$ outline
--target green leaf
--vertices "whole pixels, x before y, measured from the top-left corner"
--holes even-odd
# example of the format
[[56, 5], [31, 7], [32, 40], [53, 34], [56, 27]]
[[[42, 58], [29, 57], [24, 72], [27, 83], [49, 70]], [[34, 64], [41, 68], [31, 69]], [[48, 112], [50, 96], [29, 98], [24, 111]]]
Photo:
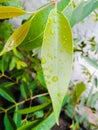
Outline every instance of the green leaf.
[[85, 90], [86, 88], [85, 84], [82, 82], [78, 84], [77, 84], [74, 91], [73, 92], [72, 102], [73, 104], [77, 104], [78, 100], [79, 102], [80, 97]]
[[[31, 24], [30, 30], [29, 30], [28, 34], [20, 46], [21, 49], [27, 51], [29, 51], [39, 47], [41, 47], [42, 44], [44, 31], [48, 17], [48, 16], [50, 12], [52, 8], [53, 10], [54, 5], [51, 6], [43, 10], [36, 14]], [[62, 1], [58, 3], [58, 9], [61, 11], [66, 7], [69, 2], [69, 0], [62, 0]]]
[[48, 7], [48, 8], [41, 11], [42, 12], [37, 13], [32, 21], [30, 29], [26, 37], [20, 46], [21, 49], [24, 50], [28, 51], [38, 47], [41, 46], [43, 38], [42, 40], [43, 36], [43, 34], [45, 27], [47, 21], [48, 15], [50, 11], [54, 6], [50, 6], [52, 7]]
[[47, 107], [51, 102], [50, 100], [45, 103], [37, 106], [27, 108], [17, 111], [18, 112], [21, 114], [26, 114], [35, 112], [43, 109]]
[[5, 82], [0, 84], [0, 89], [2, 87], [9, 88], [15, 84], [12, 82]]
[[25, 14], [27, 13], [23, 10], [19, 8], [8, 6], [0, 6], [0, 19], [4, 19], [9, 18], [20, 16]]
[[63, 11], [69, 3], [71, 1], [69, 0], [68, 0], [64, 1], [66, 0], [61, 0], [58, 4], [58, 9], [59, 11]]
[[28, 122], [17, 129], [18, 130], [30, 130], [38, 124], [39, 124], [39, 121], [35, 120], [36, 121]]
[[4, 119], [4, 123], [6, 130], [16, 130], [16, 126], [14, 122], [10, 116], [6, 114], [5, 113]]
[[42, 71], [38, 71], [37, 73], [37, 77], [40, 82], [42, 86], [46, 87], [45, 78], [44, 80], [43, 72]]
[[73, 118], [73, 116], [74, 106], [72, 104], [68, 104], [66, 107], [65, 111], [67, 115], [71, 118]]
[[26, 22], [17, 29], [10, 37], [6, 43], [3, 49], [0, 54], [1, 55], [15, 48], [20, 45], [23, 40], [24, 40], [29, 30], [31, 22], [31, 20], [30, 20]]
[[15, 103], [15, 102], [14, 98], [12, 94], [7, 88], [1, 87], [0, 88], [0, 95], [4, 98], [10, 102]]
[[89, 97], [87, 104], [89, 107], [94, 108], [96, 103], [98, 99], [98, 92], [97, 92], [93, 94]]
[[50, 13], [45, 30], [44, 36], [41, 53], [42, 55], [42, 57], [41, 62], [45, 79], [48, 90], [52, 100], [55, 116], [57, 123], [58, 121], [58, 119], [61, 108], [63, 101], [64, 98], [67, 92], [68, 85], [71, 77], [72, 67], [72, 56], [73, 54], [72, 49], [73, 51], [72, 42], [72, 34], [70, 26], [67, 20], [63, 15], [63, 14], [53, 9]]
[[0, 63], [0, 69], [2, 73], [3, 73], [8, 70], [9, 60], [10, 62], [10, 56], [8, 55], [3, 55], [1, 60]]
[[24, 82], [23, 81], [20, 87], [21, 94], [26, 100], [28, 96], [28, 88], [26, 83]]
[[0, 107], [0, 111], [5, 110], [3, 107]]
[[54, 113], [51, 113], [47, 118], [37, 125], [37, 126], [32, 129], [33, 130], [50, 130], [53, 126], [54, 124], [55, 126], [56, 121], [55, 123]]
[[[86, 1], [82, 1], [73, 11], [71, 15], [69, 20], [72, 27], [76, 24], [83, 20], [85, 18], [93, 11], [98, 7], [98, 0], [90, 0]], [[66, 17], [66, 9], [64, 14], [65, 14]]]
[[96, 69], [98, 69], [98, 64], [96, 60], [88, 57], [83, 57], [86, 62]]
[[[13, 26], [7, 21], [2, 21], [4, 22], [0, 22], [0, 37], [2, 40], [1, 41], [5, 43], [13, 32]], [[2, 32], [2, 33], [1, 34], [1, 32]]]
[[19, 109], [19, 105], [18, 107], [17, 105], [15, 110], [13, 119], [18, 129], [19, 126], [20, 128], [21, 122], [21, 115], [18, 113], [17, 112]]
[[12, 57], [12, 58], [9, 65], [9, 69], [10, 71], [14, 69], [16, 65], [16, 61], [17, 63], [16, 58], [17, 57]]

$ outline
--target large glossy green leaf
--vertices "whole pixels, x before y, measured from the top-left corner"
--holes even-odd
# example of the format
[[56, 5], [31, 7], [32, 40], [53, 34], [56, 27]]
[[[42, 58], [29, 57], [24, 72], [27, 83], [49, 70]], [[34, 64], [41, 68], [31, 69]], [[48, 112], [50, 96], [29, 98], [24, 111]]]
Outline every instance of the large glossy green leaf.
[[9, 22], [5, 20], [6, 21], [0, 22], [0, 38], [2, 38], [2, 40], [0, 40], [1, 41], [3, 41], [5, 43], [13, 32], [13, 27]]
[[29, 30], [31, 22], [31, 20], [30, 20], [26, 22], [17, 29], [10, 37], [6, 43], [3, 49], [0, 54], [1, 55], [15, 48], [20, 45], [23, 40], [24, 40]]
[[56, 122], [55, 121], [54, 114], [52, 112], [48, 117], [41, 122], [35, 127], [30, 130], [50, 130], [53, 126], [53, 124], [54, 126]]
[[[72, 27], [76, 24], [83, 20], [85, 18], [93, 11], [98, 7], [98, 0], [89, 0], [87, 1], [83, 1], [72, 11], [72, 15], [70, 12], [70, 16], [71, 15], [69, 20]], [[65, 14], [66, 17], [66, 9], [64, 14]]]
[[67, 91], [68, 85], [71, 77], [72, 65], [72, 56], [73, 54], [72, 49], [73, 51], [72, 42], [72, 34], [70, 26], [67, 20], [62, 13], [58, 12], [57, 11], [53, 9], [50, 13], [45, 30], [43, 42], [41, 52], [42, 57], [41, 62], [45, 78], [46, 84], [52, 100], [55, 116], [57, 123], [62, 104]]
[[16, 126], [14, 122], [11, 117], [7, 114], [6, 113], [4, 117], [4, 121], [5, 129], [8, 130], [15, 130], [16, 128]]
[[[49, 13], [51, 10], [52, 8], [53, 10], [54, 5], [51, 6], [43, 10], [36, 14], [36, 15], [33, 20], [31, 24], [30, 30], [29, 30], [28, 34], [20, 46], [21, 49], [28, 51], [38, 47], [41, 47], [43, 39], [43, 35], [46, 24], [48, 17]], [[70, 0], [62, 0], [62, 1], [58, 3], [58, 9], [61, 11], [66, 7]]]
[[36, 106], [23, 109], [18, 111], [20, 114], [26, 114], [38, 111], [43, 109], [48, 106], [51, 102], [50, 100], [45, 103], [37, 106]]
[[1, 87], [0, 88], [0, 95], [4, 98], [10, 102], [15, 103], [15, 102], [14, 98], [12, 94], [7, 88]]
[[23, 10], [19, 8], [8, 6], [0, 6], [0, 19], [4, 19], [9, 18], [20, 16], [25, 14], [27, 13]]

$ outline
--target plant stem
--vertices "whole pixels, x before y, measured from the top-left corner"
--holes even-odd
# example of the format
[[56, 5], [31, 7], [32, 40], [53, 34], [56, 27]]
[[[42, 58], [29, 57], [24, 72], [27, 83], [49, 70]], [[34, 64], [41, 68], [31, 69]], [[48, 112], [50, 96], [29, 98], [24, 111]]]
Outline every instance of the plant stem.
[[55, 2], [50, 2], [52, 3], [49, 3], [44, 6], [43, 6], [37, 10], [32, 12], [27, 12], [27, 14], [36, 14], [41, 11], [45, 9], [50, 6], [55, 4]]
[[44, 93], [42, 94], [36, 95], [27, 99], [22, 101], [18, 103], [16, 103], [10, 107], [1, 111], [0, 112], [1, 113], [7, 112], [8, 111], [14, 108], [15, 107], [20, 105], [26, 102], [34, 99], [39, 97], [48, 95], [48, 93]]

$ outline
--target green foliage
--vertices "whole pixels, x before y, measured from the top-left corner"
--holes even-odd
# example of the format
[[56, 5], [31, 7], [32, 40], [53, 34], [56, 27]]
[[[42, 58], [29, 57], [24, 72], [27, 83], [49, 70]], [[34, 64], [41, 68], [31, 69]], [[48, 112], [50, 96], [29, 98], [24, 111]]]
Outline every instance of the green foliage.
[[[73, 47], [71, 27], [80, 22], [85, 18], [93, 11], [98, 7], [98, 3], [97, 0], [94, 1], [92, 0], [86, 2], [82, 2], [74, 8], [71, 6], [73, 5], [71, 0], [62, 0], [56, 4], [55, 2], [51, 1], [45, 5], [35, 11], [31, 12], [27, 12], [21, 8], [20, 0], [1, 0], [0, 3], [0, 66], [0, 98], [1, 102], [0, 107], [0, 114], [4, 112], [4, 122], [2, 119], [1, 122], [3, 123], [4, 129], [9, 130], [42, 130], [40, 129], [49, 130], [52, 128], [55, 123], [59, 123], [59, 116], [63, 106], [64, 112], [71, 118], [72, 122], [72, 129], [79, 129], [79, 125], [86, 119], [87, 115], [85, 114], [79, 118], [76, 109], [78, 105], [82, 106], [86, 103], [89, 107], [93, 108], [98, 98], [98, 93], [92, 94], [94, 93], [89, 94], [88, 100], [83, 98], [82, 95], [86, 88], [85, 84], [82, 82], [74, 84], [70, 82], [72, 69], [73, 51], [74, 51]], [[26, 13], [29, 17], [25, 22], [24, 20], [18, 29], [14, 30], [12, 25], [8, 22], [10, 18], [19, 16], [23, 15], [23, 20]], [[98, 70], [97, 60], [95, 60], [85, 56], [84, 59], [90, 64]], [[93, 37], [90, 42], [92, 42], [92, 49], [94, 52], [96, 47]], [[94, 84], [97, 88], [98, 84], [98, 80], [96, 76], [94, 80]], [[81, 48], [82, 52], [85, 45], [85, 42]], [[89, 72], [86, 73], [91, 76]], [[41, 51], [41, 57], [39, 56]]]
[[87, 0], [89, 1], [84, 2], [86, 1], [81, 1], [81, 3], [74, 9], [73, 10], [70, 4], [67, 8], [67, 10], [66, 8], [64, 12], [65, 16], [67, 12], [67, 16], [69, 20], [72, 27], [76, 24], [82, 21], [83, 19], [84, 21], [84, 17], [85, 18], [93, 11], [98, 7], [98, 1], [96, 0]]
[[[5, 43], [13, 32], [13, 26], [7, 21], [2, 21], [4, 22], [0, 22], [0, 43], [1, 41], [3, 46], [3, 41]], [[1, 46], [0, 49], [1, 51]], [[5, 32], [5, 30], [6, 30], [6, 31]]]
[[15, 103], [15, 102], [14, 98], [12, 94], [7, 88], [1, 87], [0, 88], [0, 95], [10, 102]]
[[34, 107], [26, 108], [17, 112], [21, 113], [19, 114], [25, 114], [32, 113], [36, 111], [38, 111], [45, 108], [46, 107], [52, 102], [48, 101], [47, 102], [41, 105], [36, 106]]
[[15, 130], [16, 128], [16, 126], [14, 122], [11, 117], [7, 114], [5, 114], [4, 118], [4, 122], [6, 130]]
[[86, 89], [86, 87], [84, 83], [82, 82], [78, 84], [77, 84], [74, 91], [73, 92], [72, 97], [73, 95], [72, 100], [73, 104], [77, 104], [80, 98], [80, 97], [82, 94]]
[[55, 123], [55, 121], [54, 114], [52, 112], [48, 117], [38, 124], [37, 126], [32, 129], [33, 130], [42, 130], [40, 129], [50, 130]]

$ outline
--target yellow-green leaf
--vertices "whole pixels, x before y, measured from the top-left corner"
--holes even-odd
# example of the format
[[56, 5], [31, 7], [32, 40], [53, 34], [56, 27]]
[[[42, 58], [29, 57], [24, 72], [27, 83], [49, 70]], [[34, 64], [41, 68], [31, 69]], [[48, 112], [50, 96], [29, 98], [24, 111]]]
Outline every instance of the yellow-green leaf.
[[4, 19], [9, 18], [20, 16], [25, 14], [27, 13], [23, 10], [19, 8], [8, 6], [0, 6], [0, 19]]
[[24, 40], [29, 30], [31, 22], [31, 20], [30, 20], [26, 22], [17, 29], [10, 37], [6, 43], [3, 49], [0, 54], [1, 55], [15, 48], [20, 45], [23, 40]]
[[41, 52], [42, 57], [41, 62], [44, 75], [47, 87], [48, 90], [51, 97], [56, 121], [58, 124], [58, 119], [61, 108], [63, 101], [64, 98], [67, 92], [68, 85], [71, 77], [72, 67], [72, 56], [73, 54], [72, 49], [73, 51], [72, 42], [72, 34], [70, 26], [67, 20], [62, 13], [59, 12], [55, 9], [54, 9], [50, 12], [46, 27], [45, 29], [43, 42]]

